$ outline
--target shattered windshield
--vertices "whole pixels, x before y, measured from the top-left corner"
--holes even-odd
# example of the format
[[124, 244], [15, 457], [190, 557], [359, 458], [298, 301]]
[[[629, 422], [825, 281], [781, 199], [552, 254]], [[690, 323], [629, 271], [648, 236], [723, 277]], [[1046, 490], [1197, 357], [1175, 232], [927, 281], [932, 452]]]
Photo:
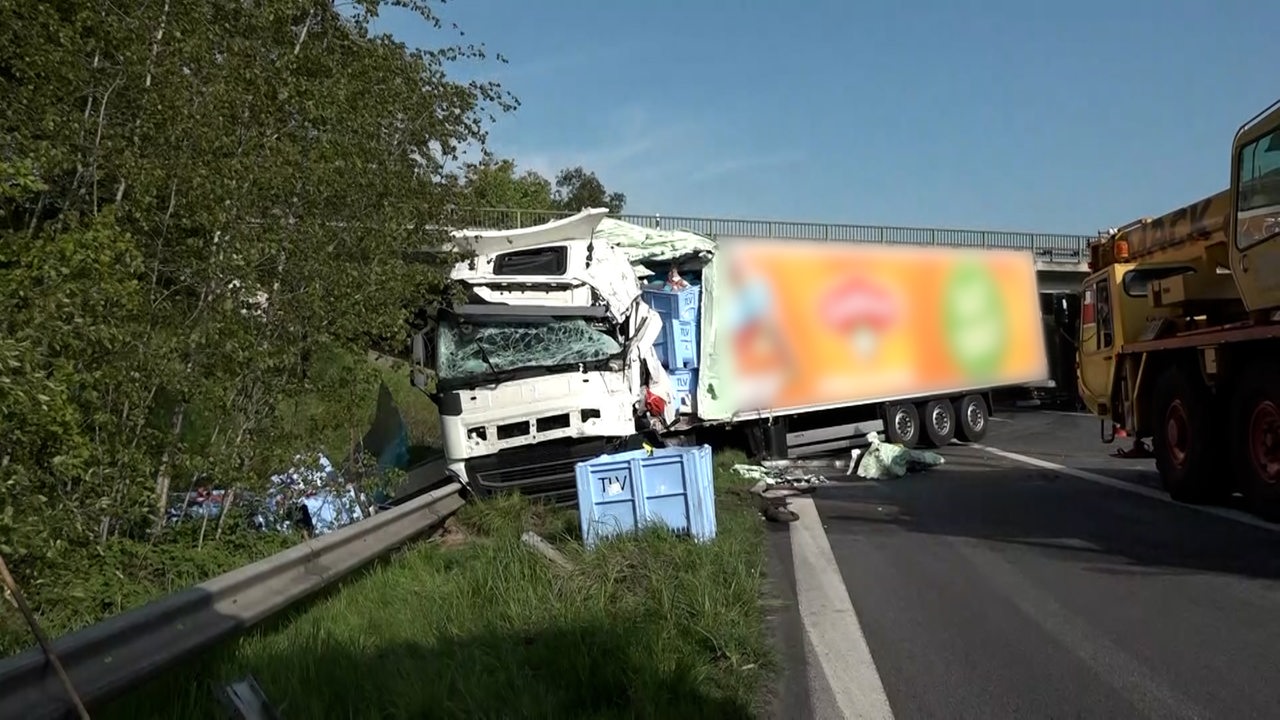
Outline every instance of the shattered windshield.
[[438, 374], [441, 382], [458, 381], [470, 378], [488, 378], [521, 369], [603, 361], [619, 354], [623, 347], [606, 329], [579, 318], [561, 318], [513, 319], [472, 321], [465, 318], [447, 318], [440, 323], [438, 337]]

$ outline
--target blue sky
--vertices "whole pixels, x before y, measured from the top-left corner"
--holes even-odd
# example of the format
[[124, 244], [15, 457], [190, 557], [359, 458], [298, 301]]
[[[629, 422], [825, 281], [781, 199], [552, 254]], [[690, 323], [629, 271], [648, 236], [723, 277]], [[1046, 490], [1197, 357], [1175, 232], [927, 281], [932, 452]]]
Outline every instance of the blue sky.
[[[1227, 186], [1230, 140], [1237, 126], [1280, 95], [1274, 52], [1278, 15], [1274, 0], [1077, 0], [1073, 2], [916, 0], [812, 0], [736, 2], [732, 0], [453, 0], [439, 8], [443, 20], [459, 24], [467, 40], [507, 56], [510, 64], [459, 67], [457, 76], [496, 79], [521, 99], [521, 109], [499, 118], [489, 142], [493, 151], [546, 174], [577, 163], [597, 172], [608, 188], [626, 192], [629, 212], [833, 222], [1084, 233], [1167, 211]], [[393, 12], [378, 24], [411, 45], [432, 47], [458, 40], [456, 35]]]

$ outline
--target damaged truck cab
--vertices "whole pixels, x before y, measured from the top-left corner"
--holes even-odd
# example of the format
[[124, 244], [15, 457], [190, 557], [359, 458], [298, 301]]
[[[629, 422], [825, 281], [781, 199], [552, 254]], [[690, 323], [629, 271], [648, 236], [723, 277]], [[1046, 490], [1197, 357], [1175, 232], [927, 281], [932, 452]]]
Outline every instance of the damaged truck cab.
[[449, 472], [479, 494], [512, 489], [558, 501], [573, 500], [574, 466], [580, 459], [636, 445], [637, 403], [648, 380], [643, 341], [651, 346], [660, 320], [641, 301], [640, 286], [631, 264], [617, 249], [592, 235], [607, 210], [597, 209], [537, 227], [504, 231], [455, 231], [456, 248], [469, 256], [454, 267], [450, 278], [460, 302], [437, 312], [433, 322], [414, 336], [414, 384], [429, 391], [438, 406]]

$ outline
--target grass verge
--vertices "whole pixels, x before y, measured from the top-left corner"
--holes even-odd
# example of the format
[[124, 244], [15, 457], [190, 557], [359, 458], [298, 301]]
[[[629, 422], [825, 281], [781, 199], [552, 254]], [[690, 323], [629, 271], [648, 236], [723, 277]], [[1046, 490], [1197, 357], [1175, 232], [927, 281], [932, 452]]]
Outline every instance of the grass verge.
[[[756, 506], [736, 491], [744, 484], [728, 471], [743, 456], [726, 452], [716, 458], [718, 538], [703, 546], [658, 528], [609, 542], [588, 553], [580, 545], [575, 512], [546, 510], [512, 495], [465, 507], [443, 536], [408, 549], [332, 594], [295, 613], [288, 623], [254, 632], [114, 703], [95, 717], [218, 717], [210, 686], [252, 673], [282, 715], [293, 718], [566, 717], [753, 718], [761, 707], [761, 682], [774, 662], [766, 637], [762, 604], [764, 537]], [[519, 538], [526, 529], [538, 532], [571, 559], [574, 568], [564, 570], [528, 548]]]

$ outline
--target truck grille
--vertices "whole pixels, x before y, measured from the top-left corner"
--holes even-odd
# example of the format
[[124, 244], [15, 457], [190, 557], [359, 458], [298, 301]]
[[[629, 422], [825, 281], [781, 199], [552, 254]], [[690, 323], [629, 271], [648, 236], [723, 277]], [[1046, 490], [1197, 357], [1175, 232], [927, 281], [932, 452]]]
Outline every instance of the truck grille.
[[556, 443], [544, 443], [530, 447], [508, 449], [495, 454], [466, 461], [465, 467], [477, 493], [483, 495], [513, 491], [557, 505], [574, 505], [577, 501], [575, 468], [578, 462], [596, 457], [607, 452], [619, 450], [634, 444], [627, 439], [609, 442], [600, 437]]

